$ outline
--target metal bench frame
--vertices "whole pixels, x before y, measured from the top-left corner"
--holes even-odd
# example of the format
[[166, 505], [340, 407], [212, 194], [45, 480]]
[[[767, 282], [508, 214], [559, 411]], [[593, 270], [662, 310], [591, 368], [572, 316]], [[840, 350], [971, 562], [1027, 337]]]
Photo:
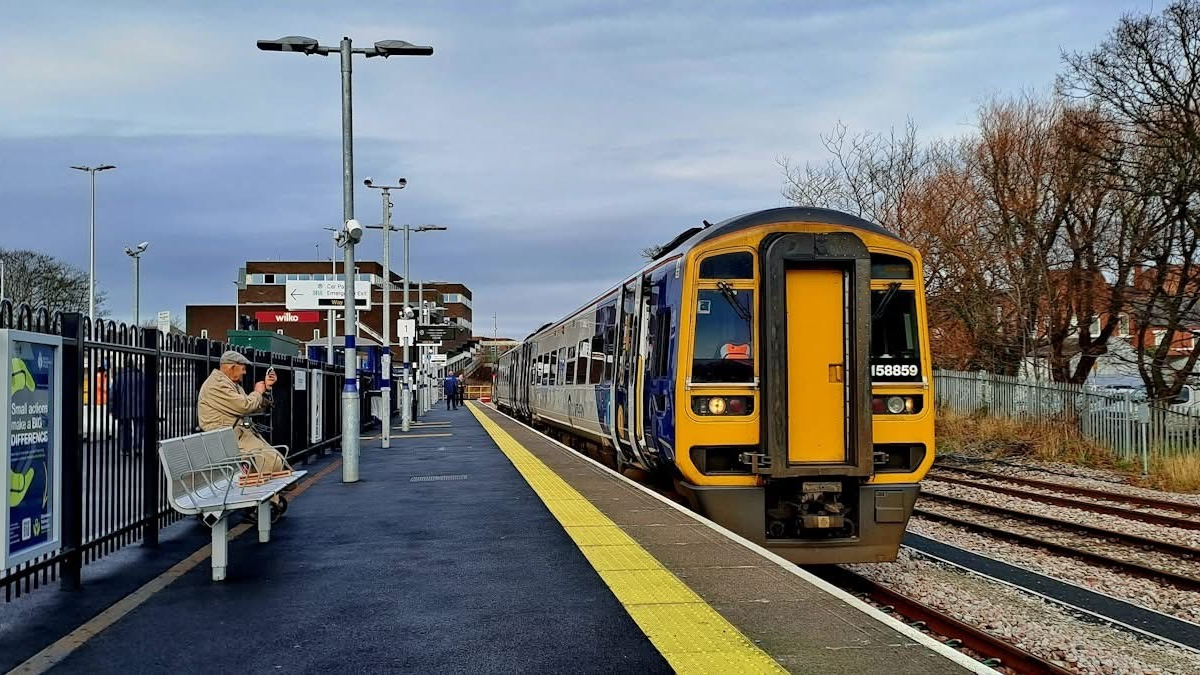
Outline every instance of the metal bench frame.
[[256, 508], [260, 543], [270, 542], [271, 498], [305, 475], [307, 471], [295, 471], [287, 461], [287, 446], [281, 446], [285, 470], [291, 471], [290, 475], [276, 478], [259, 485], [239, 485], [238, 476], [244, 472], [257, 472], [268, 450], [244, 451], [239, 450], [234, 426], [160, 441], [159, 454], [168, 489], [168, 501], [175, 510], [185, 515], [198, 515], [212, 530], [212, 577], [215, 582], [225, 579], [228, 560], [228, 521], [231, 514], [239, 509]]

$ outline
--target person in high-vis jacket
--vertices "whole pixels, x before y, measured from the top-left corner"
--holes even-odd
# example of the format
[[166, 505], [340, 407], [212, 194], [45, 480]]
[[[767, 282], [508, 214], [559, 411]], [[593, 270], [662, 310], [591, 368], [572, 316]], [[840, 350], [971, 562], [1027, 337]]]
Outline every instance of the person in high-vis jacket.
[[[282, 471], [286, 465], [283, 456], [251, 427], [240, 423], [242, 417], [261, 410], [264, 406], [263, 396], [274, 384], [277, 378], [274, 372], [269, 372], [264, 380], [255, 383], [251, 393], [246, 394], [240, 383], [250, 363], [243, 355], [233, 350], [224, 352], [220, 360], [218, 369], [213, 370], [200, 389], [198, 404], [199, 427], [204, 431], [233, 427], [241, 453], [252, 461], [257, 471], [264, 473]], [[277, 495], [272, 500], [273, 519], [277, 518], [286, 508], [287, 501]]]

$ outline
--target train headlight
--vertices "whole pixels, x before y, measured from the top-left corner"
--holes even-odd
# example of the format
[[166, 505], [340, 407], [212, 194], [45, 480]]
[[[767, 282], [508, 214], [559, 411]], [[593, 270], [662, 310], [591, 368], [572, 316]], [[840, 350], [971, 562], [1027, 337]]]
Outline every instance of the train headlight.
[[915, 414], [921, 412], [923, 408], [923, 397], [919, 395], [905, 395], [881, 396], [872, 396], [872, 414], [877, 415]]
[[886, 405], [888, 412], [894, 414], [898, 414], [904, 412], [906, 407], [906, 403], [904, 397], [898, 396], [892, 396], [887, 398]]
[[711, 414], [716, 415], [721, 415], [725, 413], [727, 406], [726, 400], [721, 397], [712, 397], [708, 402], [708, 409]]

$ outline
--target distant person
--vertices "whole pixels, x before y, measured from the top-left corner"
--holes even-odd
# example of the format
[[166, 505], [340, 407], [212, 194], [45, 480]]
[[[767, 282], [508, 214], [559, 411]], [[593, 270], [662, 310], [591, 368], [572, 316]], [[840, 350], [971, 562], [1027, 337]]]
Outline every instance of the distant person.
[[143, 444], [145, 424], [145, 376], [132, 355], [125, 355], [122, 365], [112, 376], [108, 399], [109, 412], [117, 420], [119, 452], [123, 455], [140, 455]]
[[[198, 405], [198, 417], [201, 430], [208, 431], [233, 427], [241, 453], [248, 458], [259, 473], [281, 472], [286, 465], [284, 457], [251, 427], [241, 422], [244, 416], [260, 411], [264, 408], [264, 396], [275, 383], [277, 378], [273, 371], [269, 371], [265, 379], [254, 384], [252, 393], [246, 395], [240, 383], [250, 363], [242, 354], [231, 350], [221, 356], [218, 369], [213, 370], [200, 389]], [[272, 500], [272, 521], [277, 520], [287, 508], [287, 501], [276, 495]], [[252, 509], [251, 518], [255, 517], [257, 512]]]
[[465, 397], [467, 386], [467, 380], [464, 372], [460, 371], [458, 378], [459, 387], [458, 388], [458, 401], [460, 405], [465, 405]]
[[458, 382], [456, 376], [452, 373], [448, 373], [444, 380], [444, 394], [446, 398], [446, 408], [448, 411], [454, 409], [456, 410], [458, 406], [457, 393]]

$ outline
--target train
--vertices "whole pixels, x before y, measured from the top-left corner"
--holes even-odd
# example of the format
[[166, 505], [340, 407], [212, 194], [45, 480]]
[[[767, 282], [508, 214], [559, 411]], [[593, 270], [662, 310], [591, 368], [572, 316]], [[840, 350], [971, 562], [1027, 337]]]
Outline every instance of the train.
[[664, 487], [698, 513], [799, 565], [894, 561], [923, 478], [935, 459], [933, 385], [921, 255], [916, 248], [881, 226], [844, 212], [810, 207], [786, 207], [763, 210], [688, 229], [660, 249], [642, 268], [562, 319], [542, 326], [497, 359], [492, 398], [501, 411], [542, 429], [632, 478]]

